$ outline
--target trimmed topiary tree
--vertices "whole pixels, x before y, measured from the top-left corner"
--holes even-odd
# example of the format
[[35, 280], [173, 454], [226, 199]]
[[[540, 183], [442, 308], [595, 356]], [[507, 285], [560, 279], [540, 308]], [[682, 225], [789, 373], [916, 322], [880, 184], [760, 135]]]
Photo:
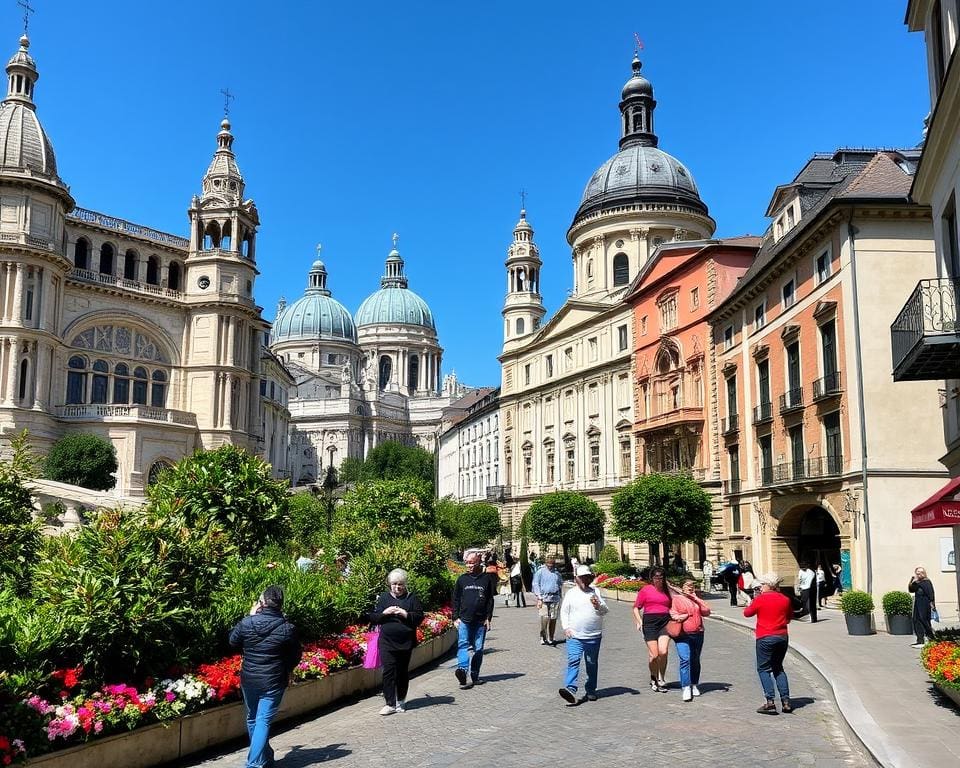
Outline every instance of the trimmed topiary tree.
[[620, 554], [617, 548], [611, 544], [606, 544], [599, 553], [598, 560], [599, 563], [620, 563], [621, 559]]
[[115, 448], [109, 441], [97, 435], [85, 433], [73, 433], [64, 436], [53, 444], [44, 462], [44, 474], [48, 479], [94, 490], [108, 490], [116, 484], [113, 474], [117, 471], [118, 465]]
[[569, 547], [579, 544], [590, 544], [603, 537], [605, 517], [602, 511], [596, 503], [582, 494], [571, 491], [556, 491], [540, 497], [531, 504], [527, 514], [530, 537], [542, 543], [559, 544], [563, 549], [564, 558], [567, 562]]

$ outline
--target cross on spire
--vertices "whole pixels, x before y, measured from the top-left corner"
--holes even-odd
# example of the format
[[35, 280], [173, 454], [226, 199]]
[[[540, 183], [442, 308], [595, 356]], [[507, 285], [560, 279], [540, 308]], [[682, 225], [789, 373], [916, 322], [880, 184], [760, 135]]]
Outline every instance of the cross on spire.
[[525, 201], [527, 194], [525, 189], [521, 189], [519, 193], [521, 198], [521, 209], [525, 210]]
[[317, 258], [319, 259], [321, 255], [322, 246], [319, 242], [316, 246], [316, 250]]
[[225, 88], [220, 91], [224, 98], [224, 116], [229, 118], [230, 102], [236, 98], [231, 92], [230, 94], [229, 88]]
[[23, 9], [24, 35], [27, 35], [29, 23], [29, 15], [35, 12], [35, 9], [30, 5], [29, 0], [18, 0], [17, 4]]
[[396, 232], [392, 234], [392, 239], [394, 250], [395, 248], [396, 251], [399, 238], [399, 236]]

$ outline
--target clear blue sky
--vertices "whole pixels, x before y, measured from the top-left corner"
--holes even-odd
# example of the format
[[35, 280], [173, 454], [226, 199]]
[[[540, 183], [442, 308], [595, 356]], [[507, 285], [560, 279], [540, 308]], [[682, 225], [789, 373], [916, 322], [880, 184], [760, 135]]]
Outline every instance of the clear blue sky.
[[[764, 210], [775, 185], [789, 181], [811, 153], [843, 146], [915, 146], [929, 106], [922, 39], [902, 25], [906, 0], [809, 0], [791, 5], [766, 2], [525, 2], [445, 3], [122, 2], [54, 3], [36, 0], [29, 33], [41, 76], [36, 92], [40, 117], [55, 146], [60, 170], [80, 205], [171, 232], [187, 234], [186, 210], [213, 153], [225, 86], [237, 95], [231, 110], [239, 165], [261, 213], [256, 297], [271, 320], [281, 293], [291, 302], [300, 295], [320, 241], [332, 291], [352, 311], [378, 286], [393, 231], [398, 231], [411, 287], [433, 307], [445, 353], [444, 368], [471, 384], [498, 384], [505, 254], [518, 213], [520, 188], [528, 191], [527, 206], [543, 259], [542, 289], [549, 314], [558, 309], [573, 281], [565, 234], [588, 178], [617, 149], [619, 92], [630, 72], [635, 30], [644, 42], [644, 73], [655, 86], [660, 146], [690, 167], [722, 237], [765, 230]], [[7, 55], [13, 54], [22, 24], [16, 4], [8, 0], [1, 16]]]

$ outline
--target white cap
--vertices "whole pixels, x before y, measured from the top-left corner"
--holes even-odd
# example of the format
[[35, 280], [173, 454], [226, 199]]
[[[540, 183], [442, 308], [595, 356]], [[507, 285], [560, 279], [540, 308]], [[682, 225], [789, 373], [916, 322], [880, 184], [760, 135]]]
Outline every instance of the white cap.
[[589, 566], [585, 565], [578, 565], [574, 574], [578, 577], [585, 576], [592, 576], [593, 574]]

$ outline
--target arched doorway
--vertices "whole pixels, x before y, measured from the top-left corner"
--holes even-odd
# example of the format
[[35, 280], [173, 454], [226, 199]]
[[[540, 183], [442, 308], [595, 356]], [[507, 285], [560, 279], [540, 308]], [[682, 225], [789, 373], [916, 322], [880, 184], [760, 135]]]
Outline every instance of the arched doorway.
[[841, 536], [837, 523], [828, 511], [818, 504], [795, 508], [786, 514], [778, 526], [777, 537], [789, 550], [796, 564], [806, 563], [813, 569], [819, 563], [827, 570], [830, 564], [840, 564]]

